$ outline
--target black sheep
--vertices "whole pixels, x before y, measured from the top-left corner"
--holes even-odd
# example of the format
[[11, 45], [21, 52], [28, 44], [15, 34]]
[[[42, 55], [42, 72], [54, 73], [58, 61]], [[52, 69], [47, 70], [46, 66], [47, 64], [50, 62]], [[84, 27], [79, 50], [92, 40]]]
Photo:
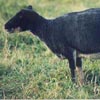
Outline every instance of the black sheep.
[[[87, 54], [91, 53], [95, 53], [100, 52], [100, 13], [100, 9], [98, 8], [91, 9], [80, 12], [75, 12], [69, 13], [63, 16], [58, 17], [54, 19], [45, 19], [45, 18], [41, 16], [33, 10], [32, 11], [32, 6], [28, 6], [27, 8], [23, 9], [20, 11], [12, 18], [5, 24], [5, 29], [6, 29], [11, 33], [15, 31], [17, 28], [20, 32], [23, 31], [27, 31], [27, 30], [31, 31], [34, 35], [38, 36], [41, 40], [43, 40], [52, 51], [54, 53], [58, 56], [60, 57], [67, 58], [69, 62], [69, 66], [71, 70], [71, 72], [72, 80], [75, 81], [75, 73], [76, 65], [79, 72], [82, 76], [82, 64], [81, 57], [77, 56], [79, 55], [79, 52]], [[83, 78], [84, 77], [80, 76], [80, 81], [83, 82]]]

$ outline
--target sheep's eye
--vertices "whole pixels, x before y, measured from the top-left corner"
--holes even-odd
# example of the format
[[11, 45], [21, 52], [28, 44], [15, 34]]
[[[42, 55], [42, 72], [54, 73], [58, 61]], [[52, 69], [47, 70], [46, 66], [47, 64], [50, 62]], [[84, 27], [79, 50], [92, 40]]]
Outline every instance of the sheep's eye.
[[20, 18], [22, 18], [21, 14], [19, 17]]

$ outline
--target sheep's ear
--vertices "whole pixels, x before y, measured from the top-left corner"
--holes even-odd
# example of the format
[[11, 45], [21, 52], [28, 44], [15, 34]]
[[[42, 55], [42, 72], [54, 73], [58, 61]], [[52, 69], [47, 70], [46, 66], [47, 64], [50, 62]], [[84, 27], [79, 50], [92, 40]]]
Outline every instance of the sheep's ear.
[[32, 10], [32, 5], [30, 5], [26, 8]]

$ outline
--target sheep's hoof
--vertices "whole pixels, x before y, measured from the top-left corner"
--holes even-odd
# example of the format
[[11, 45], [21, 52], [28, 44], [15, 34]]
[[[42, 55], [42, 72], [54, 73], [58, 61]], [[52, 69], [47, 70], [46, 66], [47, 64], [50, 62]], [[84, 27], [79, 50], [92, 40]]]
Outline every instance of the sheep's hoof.
[[75, 83], [76, 83], [76, 78], [74, 78], [76, 77], [72, 78], [72, 82]]

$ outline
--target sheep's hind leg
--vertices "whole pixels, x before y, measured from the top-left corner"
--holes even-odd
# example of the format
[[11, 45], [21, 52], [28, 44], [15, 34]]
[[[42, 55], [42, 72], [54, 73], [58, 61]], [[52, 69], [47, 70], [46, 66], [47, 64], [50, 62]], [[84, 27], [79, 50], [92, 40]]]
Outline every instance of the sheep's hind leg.
[[76, 69], [78, 77], [78, 81], [81, 86], [84, 84], [84, 77], [82, 69], [82, 58], [81, 57], [77, 57], [76, 62]]

